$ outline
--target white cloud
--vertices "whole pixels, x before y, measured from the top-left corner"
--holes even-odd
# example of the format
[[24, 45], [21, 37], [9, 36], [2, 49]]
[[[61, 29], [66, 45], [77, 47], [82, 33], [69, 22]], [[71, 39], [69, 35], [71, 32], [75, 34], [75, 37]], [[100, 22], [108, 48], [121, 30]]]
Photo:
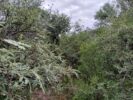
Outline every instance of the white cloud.
[[80, 21], [81, 23], [81, 24], [87, 27], [93, 27], [93, 26], [95, 22], [94, 16], [95, 14], [100, 8], [102, 6], [107, 2], [111, 1], [113, 0], [46, 0], [46, 2], [44, 4], [44, 8], [48, 9], [51, 8], [54, 10], [59, 10], [60, 13], [64, 13], [71, 17], [72, 18], [72, 22], [77, 22], [75, 21], [82, 20]]

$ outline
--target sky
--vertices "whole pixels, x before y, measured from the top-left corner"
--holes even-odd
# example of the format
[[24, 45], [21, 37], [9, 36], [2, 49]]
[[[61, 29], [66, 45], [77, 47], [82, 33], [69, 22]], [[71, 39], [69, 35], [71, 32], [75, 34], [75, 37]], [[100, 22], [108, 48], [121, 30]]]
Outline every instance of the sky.
[[84, 27], [88, 27], [93, 28], [94, 27], [94, 23], [97, 21], [94, 19], [94, 16], [96, 13], [105, 3], [113, 1], [111, 0], [46, 0], [44, 4], [43, 3], [43, 8], [46, 9], [52, 9], [54, 11], [58, 10], [60, 12], [58, 13], [63, 13], [67, 15], [71, 18], [71, 23], [76, 23], [74, 22], [79, 21], [80, 24], [86, 26]]

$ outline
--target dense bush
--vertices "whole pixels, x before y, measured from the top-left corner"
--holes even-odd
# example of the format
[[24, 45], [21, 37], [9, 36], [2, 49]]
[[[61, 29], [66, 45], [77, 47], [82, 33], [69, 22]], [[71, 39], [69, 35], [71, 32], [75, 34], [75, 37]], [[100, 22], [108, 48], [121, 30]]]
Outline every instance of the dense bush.
[[[84, 43], [81, 47], [81, 55], [80, 59], [81, 65], [78, 67], [80, 72], [81, 72], [81, 76], [84, 82], [78, 81], [82, 83], [76, 85], [80, 88], [74, 97], [74, 100], [88, 100], [88, 98], [92, 100], [97, 100], [96, 98], [100, 98], [98, 100], [125, 100], [123, 99], [129, 100], [127, 99], [131, 100], [133, 96], [132, 91], [133, 86], [132, 79], [133, 70], [132, 67], [132, 42], [133, 42], [132, 37], [132, 28], [127, 28], [123, 29], [120, 29], [118, 33], [110, 35], [107, 35], [106, 37], [99, 39], [99, 38], [91, 43], [90, 42]], [[94, 84], [95, 81], [95, 86]]]
[[[4, 17], [0, 21], [0, 89], [0, 100], [33, 100], [39, 97], [42, 99], [52, 96], [50, 100], [59, 100], [59, 99], [63, 100], [67, 99], [68, 100], [132, 100], [133, 98], [133, 37], [132, 2], [125, 0], [117, 0], [118, 4], [115, 8], [115, 5], [106, 4], [97, 13], [95, 17], [98, 21], [99, 26], [94, 29], [90, 29], [82, 30], [79, 24], [75, 24], [75, 28], [74, 32], [69, 32], [70, 28], [70, 21], [69, 17], [63, 14], [59, 14], [58, 12], [51, 13], [50, 11], [41, 9], [40, 7], [41, 3], [41, 0], [1, 0], [0, 3], [0, 11]], [[79, 76], [78, 79], [74, 76]], [[38, 94], [37, 96], [34, 94]]]
[[[5, 40], [3, 41], [9, 43], [10, 46], [7, 48], [1, 47], [0, 50], [0, 57], [1, 55], [0, 62], [0, 66], [1, 72], [0, 70], [1, 77], [0, 77], [2, 84], [1, 82], [0, 89], [0, 97], [4, 97], [8, 99], [20, 99], [24, 100], [27, 99], [27, 96], [30, 96], [33, 91], [38, 88], [38, 89], [42, 89], [44, 93], [45, 92], [50, 88], [54, 88], [56, 90], [57, 85], [60, 83], [63, 76], [71, 76], [69, 75], [73, 73], [74, 75], [75, 71], [70, 69], [71, 68], [66, 68], [65, 62], [61, 59], [61, 57], [56, 55], [49, 50], [49, 45], [45, 44], [45, 42], [39, 38], [40, 39], [35, 42], [33, 40], [32, 44], [26, 45], [28, 44], [23, 44], [19, 42], [17, 42], [10, 40]], [[25, 94], [25, 92], [29, 93], [30, 94]]]
[[[49, 37], [48, 33], [50, 33], [50, 30], [48, 30], [48, 26], [53, 28], [54, 30], [58, 30], [60, 31], [58, 35], [62, 33], [62, 32], [66, 32], [69, 25], [69, 19], [67, 16], [58, 14], [52, 14], [48, 11], [43, 11], [45, 10], [40, 9], [40, 5], [41, 1], [39, 0], [28, 0], [22, 1], [24, 0], [12, 1], [8, 0], [6, 1], [0, 1], [1, 5], [0, 10], [3, 14], [4, 18], [0, 20], [0, 34], [0, 81], [0, 99], [5, 100], [31, 100], [32, 96], [36, 91], [41, 91], [44, 97], [44, 95], [52, 95], [52, 93], [57, 93], [62, 89], [61, 85], [62, 85], [64, 80], [67, 79], [71, 78], [71, 75], [75, 75], [77, 74], [76, 70], [74, 70], [70, 67], [67, 66], [65, 60], [64, 61], [60, 55], [55, 51], [59, 48], [53, 44], [49, 43], [49, 41], [48, 37]], [[65, 25], [60, 27], [58, 22], [62, 23], [63, 22]], [[56, 31], [55, 31], [50, 34], [56, 34]], [[52, 15], [52, 19], [48, 17]], [[64, 21], [66, 21], [66, 24], [65, 23]]]

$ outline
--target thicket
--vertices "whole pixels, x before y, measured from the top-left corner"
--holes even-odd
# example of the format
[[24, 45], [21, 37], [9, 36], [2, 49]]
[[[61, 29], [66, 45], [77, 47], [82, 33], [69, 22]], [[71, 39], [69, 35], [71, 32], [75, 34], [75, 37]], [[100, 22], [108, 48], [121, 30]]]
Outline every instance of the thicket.
[[[56, 13], [52, 14], [48, 11], [43, 10], [40, 8], [41, 0], [8, 0], [2, 0], [0, 3], [1, 4], [0, 9], [1, 17], [0, 26], [0, 100], [36, 100], [42, 93], [41, 99], [46, 98], [53, 93], [53, 95], [57, 94], [63, 90], [62, 84], [65, 84], [65, 80], [71, 78], [71, 75], [77, 75], [77, 71], [66, 65], [66, 62], [62, 58], [56, 45], [59, 40], [59, 35], [63, 32], [68, 31], [69, 27], [69, 19], [65, 15]], [[38, 92], [38, 95], [33, 95]], [[59, 24], [63, 22], [64, 25]]]
[[133, 12], [133, 5], [132, 1], [126, 0], [117, 0], [117, 5], [110, 4], [106, 4], [97, 12], [95, 17], [97, 21], [95, 29], [87, 29], [83, 31], [79, 24], [75, 24], [75, 28], [73, 32], [68, 31], [71, 29], [70, 22], [70, 18], [63, 14], [60, 14], [57, 12], [52, 13], [48, 10], [44, 10], [40, 8], [42, 1], [40, 0], [0, 0], [0, 58], [0, 100], [44, 100], [50, 99], [51, 100], [133, 100], [133, 18], [132, 20]]
[[[63, 37], [63, 41], [65, 41], [65, 45], [60, 48], [64, 48], [66, 49], [62, 51], [68, 56], [67, 58], [69, 61], [68, 57], [71, 57], [76, 60], [74, 67], [80, 71], [80, 79], [74, 79], [74, 83], [77, 90], [74, 94], [72, 100], [132, 100], [133, 98], [133, 65], [132, 67], [133, 59], [133, 47], [133, 29], [132, 10], [133, 12], [132, 4], [132, 0], [131, 2], [127, 0], [117, 0], [117, 7], [116, 5], [106, 4], [97, 12], [95, 17], [98, 21], [96, 24], [96, 29], [92, 30], [88, 30], [82, 31], [77, 34], [73, 34], [70, 36], [66, 36], [66, 41]], [[65, 48], [67, 47], [68, 49]]]

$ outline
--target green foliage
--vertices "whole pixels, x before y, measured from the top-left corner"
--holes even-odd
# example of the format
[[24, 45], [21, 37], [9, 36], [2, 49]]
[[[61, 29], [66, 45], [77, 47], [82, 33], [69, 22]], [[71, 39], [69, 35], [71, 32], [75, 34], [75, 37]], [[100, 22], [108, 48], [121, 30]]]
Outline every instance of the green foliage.
[[67, 15], [61, 14], [60, 15], [57, 11], [57, 13], [51, 14], [48, 19], [50, 19], [47, 21], [51, 24], [47, 26], [47, 29], [50, 34], [49, 34], [51, 42], [57, 44], [59, 44], [59, 35], [60, 35], [69, 31], [70, 29], [70, 21], [69, 17], [65, 16]]
[[44, 92], [42, 94], [46, 95], [49, 90], [49, 96], [53, 92], [59, 92], [59, 91], [64, 80], [66, 79], [70, 80], [71, 76], [77, 76], [77, 71], [71, 68], [72, 67], [67, 67], [65, 60], [64, 61], [60, 55], [61, 54], [56, 53], [57, 46], [54, 46], [54, 44], [50, 44], [48, 40], [48, 35], [52, 30], [48, 30], [48, 26], [54, 28], [54, 34], [58, 33], [58, 35], [67, 31], [68, 31], [69, 23], [69, 19], [67, 16], [59, 14], [52, 14], [47, 11], [44, 11], [39, 8], [41, 1], [39, 0], [14, 0], [10, 1], [1, 1], [1, 5], [0, 10], [5, 18], [0, 22], [0, 28], [1, 26], [0, 33], [0, 88], [0, 99], [3, 100], [31, 100], [32, 96], [36, 90], [39, 90]]
[[121, 10], [121, 14], [122, 13], [128, 10], [133, 7], [133, 1], [131, 0], [116, 0], [118, 4], [118, 6]]
[[[19, 45], [22, 44], [22, 43], [9, 40], [4, 41], [7, 42], [15, 46], [12, 48], [11, 46], [10, 49], [5, 48], [1, 48], [0, 51], [0, 57], [1, 55], [0, 62], [0, 74], [1, 74], [0, 78], [2, 83], [0, 86], [0, 97], [5, 97], [9, 99], [19, 100], [19, 99], [23, 100], [27, 99], [28, 94], [25, 94], [25, 90], [26, 91], [31, 95], [31, 93], [37, 88], [41, 88], [45, 93], [51, 86], [55, 88], [56, 88], [57, 84], [61, 83], [61, 78], [63, 78], [63, 76], [70, 76], [70, 72], [71, 74], [75, 74], [77, 72], [74, 70], [69, 69], [71, 68], [66, 68], [65, 66], [65, 62], [62, 60], [60, 56], [57, 56], [49, 50], [49, 45], [45, 44], [43, 41], [43, 40], [36, 41], [36, 43], [32, 42], [31, 47], [28, 46], [28, 48], [24, 50], [23, 49], [21, 50], [22, 47], [23, 48], [27, 47], [27, 44]], [[15, 48], [17, 47], [21, 48], [20, 49]]]
[[[87, 99], [96, 100], [106, 100], [132, 100], [132, 95], [133, 97], [132, 91], [131, 93], [133, 86], [133, 81], [132, 77], [133, 73], [132, 66], [132, 49], [132, 41], [133, 43], [132, 36], [132, 28], [124, 28], [113, 34], [104, 35], [104, 37], [100, 35], [100, 38], [98, 34], [96, 41], [95, 39], [91, 42], [86, 42], [81, 45], [80, 54], [80, 60], [81, 64], [78, 68], [81, 73], [81, 76], [84, 82], [85, 83], [80, 83], [80, 84], [76, 83], [79, 90], [75, 95], [73, 100], [89, 100]], [[95, 81], [95, 85], [91, 85], [94, 83]], [[81, 84], [83, 84], [84, 85], [80, 87]], [[83, 86], [87, 86], [84, 89]], [[89, 89], [92, 88], [93, 90]], [[82, 91], [80, 91], [81, 88]]]
[[67, 61], [68, 65], [75, 67], [79, 64], [80, 54], [80, 47], [83, 42], [90, 39], [90, 34], [85, 32], [80, 32], [82, 33], [75, 34], [69, 35], [71, 36], [66, 35], [62, 35], [60, 41], [60, 45], [59, 46], [64, 57]]
[[[49, 20], [54, 29], [53, 30], [56, 35], [57, 34], [59, 34], [64, 33], [69, 31], [70, 27], [69, 24], [70, 26], [70, 21], [69, 17], [65, 16], [67, 15], [61, 14], [61, 16], [58, 12], [56, 13], [51, 15], [51, 16], [50, 20]], [[51, 31], [52, 31], [52, 30], [48, 30]]]
[[[132, 91], [133, 87], [133, 74], [132, 63], [133, 57], [132, 59], [133, 43], [133, 32], [132, 25], [133, 21], [131, 17], [132, 15], [132, 8], [131, 8], [116, 18], [111, 21], [112, 25], [108, 26], [102, 26], [89, 32], [90, 38], [83, 41], [81, 37], [80, 39], [76, 41], [82, 41], [80, 45], [79, 58], [79, 62], [78, 69], [80, 72], [80, 76], [81, 80], [77, 80], [75, 83], [76, 87], [77, 85], [77, 90], [73, 96], [73, 100], [131, 100], [133, 99], [133, 95]], [[79, 35], [78, 33], [75, 37]], [[93, 35], [90, 34], [93, 33]], [[81, 34], [84, 35], [86, 34]]]
[[[35, 33], [36, 32], [38, 27], [37, 26], [37, 21], [39, 20], [40, 10], [38, 7], [28, 7], [28, 4], [27, 6], [23, 4], [22, 5], [18, 3], [19, 4], [15, 3], [17, 4], [7, 2], [8, 4], [5, 3], [2, 11], [3, 12], [4, 20], [3, 20], [5, 24], [4, 25], [2, 29], [1, 30], [1, 36], [5, 38], [9, 38], [18, 39], [18, 36], [19, 38], [20, 34], [27, 35], [27, 34], [33, 32], [31, 33]], [[22, 3], [24, 3], [28, 2], [26, 1], [24, 2]], [[19, 2], [21, 3], [20, 0]]]
[[[78, 23], [75, 24], [74, 32], [68, 34], [64, 34], [70, 31], [70, 19], [66, 15], [56, 12], [52, 13], [47, 10], [43, 10], [40, 8], [41, 0], [0, 0], [0, 11], [4, 17], [0, 22], [0, 89], [0, 100], [31, 100], [32, 96], [37, 90], [42, 91], [45, 96], [60, 93], [64, 96], [65, 95], [70, 96], [65, 99], [76, 100], [133, 100], [133, 33], [133, 22], [132, 17], [133, 13], [132, 5], [132, 1], [126, 0], [117, 0], [120, 7], [116, 8], [112, 5], [106, 4], [98, 11], [95, 17], [99, 22], [99, 27], [96, 27], [96, 29], [83, 31]], [[77, 74], [79, 71], [79, 79], [76, 79]]]
[[104, 53], [102, 52], [100, 46], [99, 48], [97, 42], [94, 41], [94, 42], [88, 44], [88, 42], [81, 45], [80, 52], [81, 58], [80, 56], [80, 61], [81, 65], [78, 67], [79, 71], [81, 71], [83, 74], [82, 73], [83, 77], [84, 78], [86, 79], [84, 80], [91, 80], [89, 79], [95, 75], [101, 76], [102, 74], [103, 67], [105, 58], [104, 57]]
[[100, 22], [98, 24], [103, 26], [106, 25], [110, 24], [111, 20], [115, 18], [117, 15], [117, 13], [114, 7], [112, 7], [114, 6], [108, 3], [107, 3], [96, 13], [95, 18], [96, 19]]
[[117, 29], [117, 31], [120, 27], [120, 29], [123, 28], [128, 28], [129, 26], [129, 28], [133, 26], [133, 22], [132, 18], [133, 14], [133, 9], [132, 8], [128, 10], [121, 14], [118, 18], [114, 20], [112, 25], [113, 29]]

